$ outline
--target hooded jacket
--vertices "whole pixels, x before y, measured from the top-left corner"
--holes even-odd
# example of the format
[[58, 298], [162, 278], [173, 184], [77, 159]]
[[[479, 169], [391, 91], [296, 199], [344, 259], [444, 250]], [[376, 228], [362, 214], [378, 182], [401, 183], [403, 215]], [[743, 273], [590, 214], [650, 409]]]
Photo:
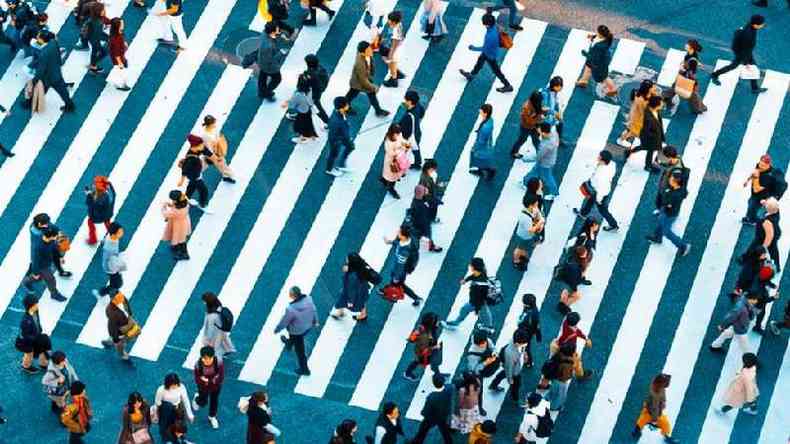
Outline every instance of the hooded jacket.
[[316, 308], [312, 299], [309, 295], [300, 295], [297, 299], [293, 300], [288, 306], [285, 313], [275, 329], [275, 333], [278, 333], [284, 329], [287, 329], [289, 335], [303, 335], [318, 323]]

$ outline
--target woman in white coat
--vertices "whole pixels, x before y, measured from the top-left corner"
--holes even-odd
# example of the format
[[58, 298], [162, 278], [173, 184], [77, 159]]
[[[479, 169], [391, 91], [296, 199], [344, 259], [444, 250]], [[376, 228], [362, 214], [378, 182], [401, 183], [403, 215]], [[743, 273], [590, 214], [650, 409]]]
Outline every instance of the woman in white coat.
[[388, 193], [395, 199], [400, 199], [400, 195], [395, 189], [395, 183], [405, 175], [411, 164], [410, 144], [402, 136], [400, 126], [396, 124], [392, 124], [388, 130], [385, 138], [384, 145], [385, 151], [381, 181], [384, 185]]
[[759, 390], [756, 382], [757, 356], [753, 353], [744, 353], [742, 357], [743, 366], [730, 383], [725, 393], [723, 400], [724, 405], [720, 408], [722, 413], [726, 413], [733, 409], [741, 408], [743, 412], [752, 415], [757, 415], [757, 398], [759, 395]]

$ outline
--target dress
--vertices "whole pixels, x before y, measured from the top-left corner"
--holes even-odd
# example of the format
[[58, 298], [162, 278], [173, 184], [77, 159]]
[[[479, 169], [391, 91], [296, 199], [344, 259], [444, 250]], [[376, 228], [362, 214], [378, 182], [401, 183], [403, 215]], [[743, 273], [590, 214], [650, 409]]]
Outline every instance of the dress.
[[408, 168], [402, 168], [396, 172], [392, 171], [391, 166], [396, 159], [404, 154], [407, 154], [408, 150], [404, 145], [406, 142], [400, 134], [397, 134], [395, 141], [393, 141], [386, 139], [384, 143], [385, 151], [383, 166], [382, 177], [389, 182], [396, 182], [407, 172]]
[[494, 169], [493, 136], [493, 121], [490, 117], [480, 126], [476, 133], [476, 139], [471, 151], [470, 167], [481, 169]]
[[479, 413], [478, 402], [480, 389], [470, 385], [468, 389], [463, 387], [458, 390], [458, 408], [451, 418], [451, 428], [458, 430], [461, 434], [466, 434], [471, 432], [476, 424], [480, 423], [483, 419]]
[[181, 208], [177, 208], [164, 203], [162, 213], [165, 218], [166, 224], [162, 240], [169, 241], [173, 246], [187, 242], [187, 237], [191, 234], [191, 222], [188, 211], [188, 206]]
[[736, 375], [729, 385], [723, 399], [724, 404], [735, 408], [739, 408], [745, 404], [755, 401], [759, 395], [759, 390], [756, 381], [756, 367], [742, 368]]

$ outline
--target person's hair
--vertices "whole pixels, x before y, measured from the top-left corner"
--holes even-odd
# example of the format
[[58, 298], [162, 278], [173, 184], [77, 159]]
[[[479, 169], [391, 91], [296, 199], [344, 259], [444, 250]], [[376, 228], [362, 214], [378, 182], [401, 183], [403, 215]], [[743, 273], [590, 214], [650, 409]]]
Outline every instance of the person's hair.
[[599, 25], [597, 28], [597, 33], [602, 36], [608, 45], [611, 45], [613, 42], [613, 36], [609, 28], [605, 25]]
[[139, 392], [135, 391], [131, 393], [130, 392], [127, 402], [128, 409], [128, 413], [132, 413], [134, 410], [134, 405], [137, 401], [138, 402], [144, 403], [144, 398]]
[[382, 410], [382, 414], [385, 415], [389, 415], [398, 407], [396, 403], [389, 401], [391, 402], [385, 402], [383, 405]]
[[746, 299], [751, 300], [759, 300], [760, 298], [759, 294], [757, 292], [753, 292], [749, 291], [751, 292], [746, 292], [746, 296], [745, 294]]
[[48, 43], [50, 41], [54, 38], [54, 34], [48, 30], [44, 29], [45, 30], [42, 30], [38, 33], [37, 38], [41, 39], [44, 43]]
[[654, 85], [653, 81], [649, 79], [644, 79], [640, 84], [636, 92], [636, 96], [644, 98], [648, 98], [652, 89]]
[[25, 309], [26, 313], [28, 311], [39, 302], [39, 299], [37, 295], [30, 293], [25, 296], [23, 300], [23, 305]]
[[420, 325], [425, 329], [431, 331], [435, 330], [438, 323], [438, 315], [433, 312], [428, 312], [423, 314], [420, 320]]
[[756, 14], [751, 16], [750, 21], [750, 25], [757, 26], [763, 25], [765, 23], [765, 19], [764, 15]]
[[536, 177], [531, 177], [527, 182], [527, 192], [530, 193], [537, 193], [538, 190], [541, 184], [542, 183], [540, 178]]
[[440, 388], [444, 387], [445, 383], [445, 379], [444, 376], [438, 373], [434, 373], [432, 377], [432, 383], [435, 388]]
[[519, 328], [514, 332], [513, 337], [513, 342], [517, 344], [525, 344], [525, 343], [529, 342], [529, 334], [524, 330]]
[[175, 385], [179, 385], [181, 383], [180, 379], [177, 374], [173, 373], [170, 373], [165, 376], [163, 386], [164, 386], [166, 390]]
[[215, 293], [209, 291], [202, 294], [201, 299], [206, 305], [206, 311], [209, 313], [215, 312], [221, 305], [220, 301]]
[[686, 42], [690, 48], [694, 53], [698, 53], [702, 52], [703, 48], [699, 41], [695, 39], [690, 39]]
[[429, 170], [434, 169], [438, 169], [438, 164], [436, 160], [434, 159], [425, 159], [423, 163], [422, 170], [422, 172], [427, 173]]
[[604, 163], [608, 164], [612, 161], [613, 157], [611, 152], [607, 150], [602, 150], [599, 154], [599, 156]]
[[115, 17], [110, 20], [110, 37], [112, 37], [117, 36], [122, 34], [121, 25], [123, 20], [119, 17]]
[[579, 313], [575, 312], [571, 312], [566, 316], [566, 320], [569, 326], [576, 326], [580, 320], [580, 316]]
[[658, 108], [663, 102], [663, 100], [661, 96], [650, 96], [648, 100], [648, 106], [651, 108]]
[[662, 153], [665, 157], [669, 158], [673, 158], [678, 157], [678, 154], [677, 150], [674, 146], [668, 145], [662, 149]]
[[535, 295], [531, 293], [525, 293], [522, 297], [522, 304], [529, 307], [536, 307], [537, 305], [537, 300]]
[[683, 174], [682, 173], [679, 169], [674, 169], [676, 170], [673, 170], [670, 177], [673, 179], [681, 186], [684, 184]]
[[44, 213], [40, 213], [36, 215], [35, 215], [33, 219], [33, 221], [34, 225], [39, 226], [46, 225], [50, 223], [50, 218], [48, 214]]
[[51, 360], [54, 364], [58, 365], [62, 363], [66, 358], [66, 356], [64, 352], [58, 350], [51, 354]]
[[261, 390], [255, 392], [250, 396], [250, 400], [249, 400], [251, 404], [255, 405], [262, 402], [264, 403], [268, 401], [268, 395], [266, 391]]
[[481, 431], [487, 434], [492, 435], [496, 434], [497, 428], [495, 421], [491, 420], [486, 420], [482, 422], [481, 427]]
[[742, 359], [744, 369], [745, 368], [750, 368], [755, 366], [758, 364], [758, 360], [757, 356], [753, 353], [749, 352], [743, 354]]
[[533, 392], [528, 395], [527, 400], [527, 405], [531, 408], [533, 408], [537, 406], [543, 398], [540, 394], [536, 392]]
[[387, 15], [387, 20], [396, 23], [401, 23], [402, 19], [402, 14], [401, 12], [396, 10], [391, 12]]
[[397, 124], [391, 124], [388, 129], [386, 135], [387, 140], [394, 141], [396, 140], [398, 134], [401, 134], [401, 129], [399, 125]]
[[523, 203], [525, 207], [529, 207], [535, 204], [540, 202], [540, 198], [538, 195], [534, 194], [529, 194], [523, 198]]
[[480, 380], [474, 372], [470, 371], [466, 371], [462, 373], [462, 384], [459, 388], [463, 387], [467, 389], [467, 391], [472, 387], [479, 390], [481, 384]]
[[485, 117], [480, 123], [477, 130], [478, 132], [486, 122], [491, 119], [493, 111], [493, 108], [491, 104], [487, 103], [486, 103], [482, 105], [481, 104], [480, 110], [484, 113]]
[[85, 384], [81, 381], [77, 380], [79, 381], [74, 381], [71, 385], [70, 389], [70, 393], [72, 396], [76, 396], [81, 395], [84, 393], [85, 389]]
[[343, 96], [339, 96], [334, 98], [333, 103], [335, 110], [339, 110], [343, 108], [348, 105], [348, 100]]
[[485, 263], [483, 259], [479, 257], [473, 257], [470, 261], [470, 266], [476, 271], [482, 274], [482, 275], [486, 275], [487, 273]]
[[528, 99], [529, 103], [531, 104], [535, 111], [539, 113], [541, 111], [543, 102], [543, 94], [538, 90], [534, 90], [530, 95]]
[[357, 426], [356, 421], [352, 419], [345, 419], [336, 427], [336, 432], [339, 437], [348, 438], [352, 438], [352, 432]]
[[486, 13], [488, 14], [483, 15], [482, 19], [481, 20], [483, 25], [487, 27], [491, 27], [495, 25], [496, 21], [495, 17], [491, 14]]
[[404, 98], [405, 100], [413, 104], [413, 105], [417, 105], [419, 103], [420, 99], [419, 95], [416, 91], [412, 90], [409, 90], [405, 93]]
[[200, 349], [200, 356], [201, 358], [206, 357], [215, 357], [215, 352], [214, 347], [210, 346], [205, 346]]
[[103, 3], [97, 1], [92, 4], [89, 11], [90, 17], [92, 19], [97, 19], [102, 16], [103, 11], [104, 13], [105, 7]]
[[296, 88], [298, 92], [305, 93], [305, 94], [309, 92], [311, 88], [309, 78], [305, 75], [303, 74], [298, 77], [297, 84]]
[[305, 58], [304, 60], [308, 68], [313, 69], [317, 68], [319, 65], [319, 61], [318, 57], [314, 54], [308, 54]]
[[291, 294], [298, 298], [303, 295], [301, 290], [300, 287], [296, 286], [292, 286], [289, 290], [289, 294]]
[[366, 41], [360, 41], [357, 46], [357, 51], [358, 53], [362, 53], [366, 51], [370, 46], [370, 43]]
[[662, 391], [668, 387], [670, 383], [671, 377], [670, 375], [662, 373], [654, 377], [653, 382], [652, 380], [651, 386], [654, 391]]
[[355, 252], [352, 252], [347, 255], [347, 263], [349, 271], [358, 272], [365, 270], [366, 263], [359, 254]]
[[589, 233], [591, 229], [594, 224], [600, 227], [601, 221], [598, 217], [594, 216], [589, 216], [584, 219], [581, 229], [578, 233], [585, 233], [585, 234]]
[[268, 35], [269, 35], [275, 32], [279, 29], [279, 27], [277, 23], [273, 21], [268, 21], [264, 26], [264, 33]]
[[411, 236], [410, 230], [410, 226], [406, 224], [402, 224], [399, 228], [399, 234], [408, 238], [412, 237]]
[[550, 89], [555, 87], [558, 86], [563, 86], [564, 82], [562, 77], [560, 76], [555, 76], [550, 79], [549, 86]]
[[49, 238], [55, 237], [58, 235], [58, 231], [55, 227], [50, 225], [44, 229], [42, 235]]
[[488, 341], [488, 336], [486, 332], [481, 330], [477, 331], [474, 331], [473, 336], [473, 343], [476, 344], [487, 343]]
[[215, 123], [216, 123], [216, 118], [212, 115], [207, 115], [205, 116], [204, 116], [202, 125], [203, 127], [207, 127]]
[[539, 128], [542, 133], [550, 133], [552, 129], [552, 125], [550, 123], [546, 122], [543, 122], [539, 124]]
[[115, 235], [117, 232], [123, 228], [119, 223], [115, 222], [110, 222], [108, 229], [107, 227], [107, 232], [111, 235]]

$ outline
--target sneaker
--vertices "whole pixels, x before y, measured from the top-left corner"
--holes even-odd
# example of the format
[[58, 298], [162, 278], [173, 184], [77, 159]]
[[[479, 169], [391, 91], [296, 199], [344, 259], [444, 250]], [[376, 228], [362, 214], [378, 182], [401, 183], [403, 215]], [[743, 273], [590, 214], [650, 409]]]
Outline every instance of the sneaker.
[[339, 169], [335, 168], [331, 169], [333, 170], [326, 170], [325, 173], [326, 174], [336, 177], [338, 177], [342, 175], [343, 174]]
[[517, 24], [513, 24], [509, 26], [510, 28], [511, 29], [515, 31], [522, 31], [523, 29], [523, 27]]
[[398, 87], [398, 79], [396, 78], [389, 78], [391, 79], [386, 80], [383, 82], [383, 86], [387, 87], [394, 88]]
[[752, 92], [754, 94], [760, 94], [767, 91], [767, 88], [763, 87], [759, 87], [761, 88], [753, 89]]
[[192, 401], [192, 410], [196, 412], [200, 410], [200, 406], [197, 401], [198, 397], [198, 395], [196, 392], [193, 396]]
[[64, 278], [68, 278], [72, 277], [73, 273], [69, 271], [64, 271], [66, 270], [58, 272], [59, 276]]
[[412, 303], [412, 306], [417, 307], [421, 304], [422, 300], [422, 298], [417, 297], [419, 298], [414, 299]]
[[232, 184], [235, 184], [236, 182], [236, 180], [230, 177], [224, 177], [223, 176], [222, 181], [225, 182]]
[[54, 293], [56, 294], [51, 294], [51, 299], [58, 302], [64, 302], [68, 299], [66, 297], [59, 293]]
[[403, 374], [403, 378], [413, 382], [415, 382], [419, 380], [416, 376], [407, 372], [404, 372]]
[[588, 279], [584, 278], [580, 283], [582, 285], [587, 286], [591, 286], [592, 284], [592, 282]]
[[196, 199], [190, 198], [189, 200], [188, 198], [188, 203], [193, 206], [200, 206], [198, 201]]
[[712, 76], [711, 78], [711, 82], [715, 85], [717, 86], [721, 86], [721, 83], [717, 76]]
[[104, 68], [102, 67], [98, 67], [94, 68], [89, 68], [89, 73], [94, 74], [99, 74], [104, 72]]
[[514, 90], [514, 88], [510, 85], [506, 85], [495, 89], [497, 90], [495, 91], [502, 93], [506, 93], [513, 92]]
[[219, 424], [217, 419], [214, 417], [208, 417], [208, 421], [213, 429], [215, 429], [215, 430], [219, 428]]
[[115, 345], [114, 344], [111, 339], [104, 339], [106, 340], [102, 340], [101, 343], [104, 348], [111, 348]]
[[385, 117], [389, 115], [390, 113], [390, 112], [386, 110], [381, 109], [374, 112], [377, 117]]
[[286, 336], [280, 336], [280, 339], [281, 341], [284, 345], [286, 350], [290, 350], [291, 349], [293, 345]]
[[619, 226], [608, 226], [603, 227], [603, 230], [607, 232], [616, 232], [619, 230]]
[[681, 256], [687, 256], [689, 253], [691, 248], [691, 244], [685, 244], [684, 248], [681, 251]]
[[294, 121], [296, 118], [296, 113], [288, 112], [286, 112], [285, 117], [288, 120]]
[[724, 352], [724, 348], [722, 347], [716, 347], [712, 345], [710, 345], [709, 348], [710, 351], [716, 353], [722, 353]]
[[770, 321], [768, 325], [768, 327], [772, 334], [776, 335], [780, 335], [780, 329], [777, 323], [777, 321]]
[[298, 375], [306, 376], [310, 376], [311, 374], [310, 370], [308, 369], [297, 368], [294, 372]]
[[544, 196], [543, 199], [547, 201], [552, 201], [557, 198], [557, 195], [555, 194], [548, 194]]
[[127, 92], [131, 90], [131, 88], [127, 85], [123, 85], [125, 86], [116, 86], [116, 89], [123, 92]]
[[21, 366], [21, 370], [25, 373], [31, 375], [37, 374], [39, 371], [39, 369], [33, 365], [32, 365], [28, 367]]

